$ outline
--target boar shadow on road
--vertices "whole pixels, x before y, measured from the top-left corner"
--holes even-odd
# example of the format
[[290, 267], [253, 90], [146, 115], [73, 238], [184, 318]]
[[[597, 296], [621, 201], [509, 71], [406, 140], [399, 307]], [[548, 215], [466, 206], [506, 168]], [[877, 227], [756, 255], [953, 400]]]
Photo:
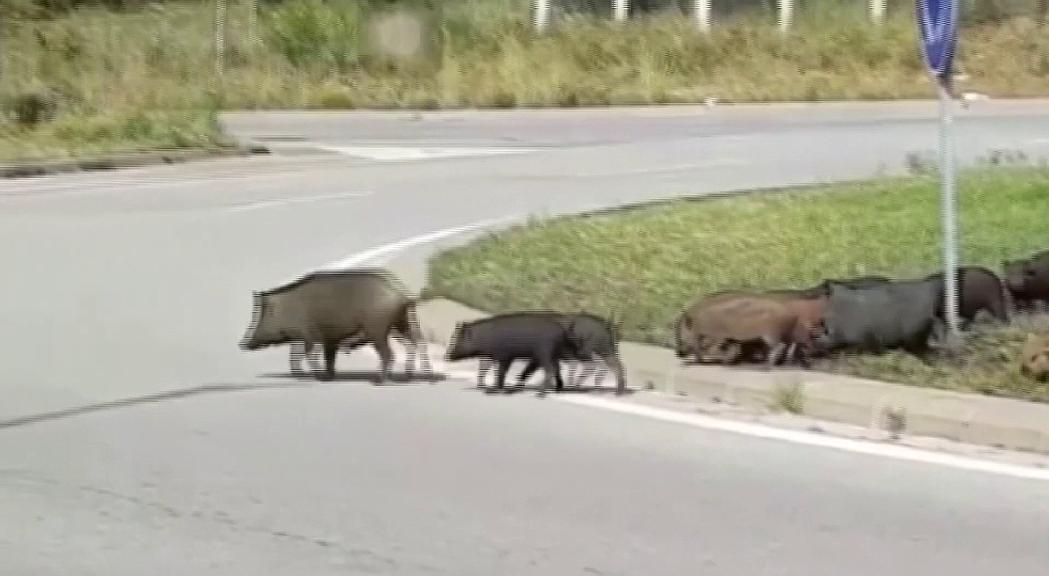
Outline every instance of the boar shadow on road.
[[[537, 391], [541, 388], [539, 384], [517, 384], [515, 385], [509, 385], [502, 389], [489, 386], [482, 388], [477, 388], [475, 384], [468, 387], [490, 395], [513, 394], [528, 391]], [[560, 390], [555, 392], [556, 395], [571, 394], [602, 394], [617, 395], [616, 388], [607, 386], [580, 386], [567, 386]], [[619, 394], [619, 396], [633, 395], [636, 391], [629, 388]]]
[[225, 392], [237, 392], [286, 388], [304, 388], [305, 384], [285, 383], [245, 384], [211, 384], [141, 396], [96, 403], [65, 409], [0, 420], [0, 429], [9, 428], [53, 420], [60, 420], [94, 412], [173, 400], [205, 394]]
[[[446, 380], [448, 376], [434, 372], [423, 379], [417, 372], [411, 375], [405, 372], [396, 372], [390, 371], [388, 375], [387, 384], [408, 386], [419, 385], [428, 385], [438, 381]], [[378, 372], [373, 370], [348, 370], [346, 371], [336, 371], [334, 377], [330, 382], [375, 382]], [[287, 371], [271, 373], [259, 374], [259, 378], [290, 379], [312, 383], [317, 382], [315, 374], [308, 372], [295, 373]]]

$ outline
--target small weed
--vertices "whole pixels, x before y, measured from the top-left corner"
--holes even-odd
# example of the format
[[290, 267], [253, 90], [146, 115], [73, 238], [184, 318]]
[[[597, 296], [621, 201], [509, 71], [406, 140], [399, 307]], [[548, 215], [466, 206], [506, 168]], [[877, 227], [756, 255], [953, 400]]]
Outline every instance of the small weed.
[[805, 401], [805, 397], [803, 385], [799, 382], [794, 382], [790, 384], [777, 383], [773, 390], [772, 409], [777, 410], [785, 411], [792, 414], [803, 414]]
[[905, 408], [901, 407], [886, 407], [882, 412], [884, 427], [890, 434], [890, 437], [895, 440], [899, 439], [900, 435], [906, 430], [907, 424], [907, 413]]

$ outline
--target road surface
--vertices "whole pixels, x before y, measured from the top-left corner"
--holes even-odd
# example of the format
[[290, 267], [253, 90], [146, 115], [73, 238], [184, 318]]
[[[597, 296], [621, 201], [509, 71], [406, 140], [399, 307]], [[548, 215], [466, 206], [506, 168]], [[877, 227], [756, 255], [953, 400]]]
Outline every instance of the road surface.
[[[464, 379], [374, 387], [356, 373], [328, 385], [288, 379], [286, 349], [247, 353], [235, 347], [250, 317], [250, 291], [276, 285], [310, 269], [339, 262], [387, 263], [418, 288], [427, 255], [444, 243], [463, 239], [434, 233], [496, 218], [559, 213], [683, 194], [899, 173], [908, 152], [936, 149], [935, 105], [829, 107], [467, 113], [435, 114], [241, 114], [226, 119], [235, 134], [269, 141], [274, 156], [0, 182], [0, 313], [5, 373], [0, 383], [0, 564], [3, 573], [18, 574], [168, 574], [805, 574], [1043, 574], [1049, 562], [1049, 483], [799, 445], [703, 429], [521, 394], [495, 397], [480, 394]], [[958, 118], [959, 155], [964, 163], [997, 147], [1049, 155], [1049, 106], [978, 105]], [[358, 359], [340, 357], [343, 370], [372, 371], [375, 359], [364, 352]]]

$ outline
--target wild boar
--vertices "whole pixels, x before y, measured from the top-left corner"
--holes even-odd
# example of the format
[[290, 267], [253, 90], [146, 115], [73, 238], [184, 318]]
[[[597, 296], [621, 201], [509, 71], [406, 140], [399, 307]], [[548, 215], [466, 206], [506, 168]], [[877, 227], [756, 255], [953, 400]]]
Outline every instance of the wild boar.
[[1039, 303], [1044, 304], [1049, 303], [1049, 249], [1034, 254], [1026, 258], [1003, 262], [1004, 283], [1012, 299], [1015, 309], [1019, 310], [1032, 309]]
[[393, 326], [405, 326], [405, 332], [414, 343], [421, 343], [422, 339], [415, 312], [415, 304], [396, 277], [380, 267], [340, 271], [314, 272], [288, 284], [264, 291], [253, 292], [253, 316], [239, 347], [245, 350], [255, 350], [274, 345], [303, 342], [308, 351], [318, 342], [323, 348], [326, 369], [318, 378], [328, 380], [334, 378], [336, 354], [341, 342], [362, 333], [366, 341], [372, 344], [380, 357], [379, 384], [387, 380], [393, 357], [388, 338]]
[[[1005, 299], [1005, 288], [999, 277], [987, 268], [976, 266], [964, 266], [957, 269], [956, 280], [958, 299], [957, 313], [961, 321], [961, 328], [968, 328], [980, 311], [984, 311], [1003, 323], [1009, 323], [1009, 316]], [[943, 298], [945, 291], [944, 272], [936, 272], [926, 277], [935, 281], [940, 285], [941, 294], [937, 314], [941, 319], [945, 318], [945, 302]]]
[[860, 288], [831, 283], [823, 315], [823, 330], [816, 339], [820, 349], [829, 350], [845, 348], [876, 352], [899, 347], [922, 358], [928, 350], [929, 339], [939, 322], [937, 312], [942, 291], [937, 280], [919, 279], [896, 281]]
[[[616, 394], [620, 395], [626, 392], [625, 372], [618, 351], [618, 329], [612, 321], [590, 313], [560, 314], [560, 319], [567, 329], [571, 340], [571, 359], [580, 361], [587, 364], [586, 369], [573, 384], [577, 386], [594, 371], [596, 361], [601, 361], [604, 366], [611, 369], [616, 377]], [[517, 378], [522, 382], [539, 368], [539, 363], [532, 359]], [[603, 376], [605, 369], [598, 376]], [[573, 381], [571, 371], [569, 377]], [[600, 380], [596, 377], [595, 382]]]
[[515, 359], [528, 359], [536, 362], [543, 368], [545, 375], [538, 393], [540, 397], [545, 396], [551, 382], [555, 382], [558, 390], [564, 389], [560, 373], [560, 360], [574, 355], [570, 335], [570, 326], [566, 326], [555, 313], [520, 312], [501, 314], [456, 325], [446, 355], [446, 360], [453, 361], [479, 357], [489, 359], [497, 364], [496, 389], [503, 389], [507, 370]]
[[1029, 333], [1025, 342], [1020, 359], [1020, 374], [1040, 382], [1045, 382], [1049, 377], [1049, 337], [1043, 334]]
[[[706, 299], [701, 300], [682, 313], [677, 322], [675, 333], [675, 352], [680, 359], [694, 354], [701, 362], [709, 356], [726, 363], [734, 363], [745, 350], [748, 344], [759, 343], [767, 347], [766, 369], [770, 369], [780, 358], [787, 359], [795, 348], [794, 339], [797, 317], [788, 306], [774, 298], [758, 294], [738, 294], [728, 298], [719, 295], [711, 301]], [[727, 350], [732, 350], [735, 354], [717, 357]]]

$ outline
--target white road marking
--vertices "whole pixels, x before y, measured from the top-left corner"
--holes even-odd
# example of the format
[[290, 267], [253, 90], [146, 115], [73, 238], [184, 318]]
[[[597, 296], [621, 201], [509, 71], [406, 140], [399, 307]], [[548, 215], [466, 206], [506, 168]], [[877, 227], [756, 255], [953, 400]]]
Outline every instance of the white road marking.
[[740, 158], [723, 158], [719, 159], [711, 159], [704, 162], [679, 164], [621, 170], [612, 170], [596, 172], [579, 172], [571, 174], [572, 177], [580, 178], [593, 177], [604, 177], [622, 175], [654, 174], [695, 170], [698, 169], [747, 165], [749, 162]]
[[485, 220], [467, 225], [444, 229], [412, 237], [402, 240], [374, 247], [354, 254], [344, 259], [326, 264], [318, 269], [322, 270], [336, 270], [348, 268], [389, 255], [413, 246], [431, 243], [447, 237], [482, 228], [499, 223], [511, 220], [515, 217], [504, 217]]
[[318, 145], [317, 148], [350, 156], [365, 158], [373, 160], [390, 162], [444, 158], [497, 155], [515, 154], [535, 152], [539, 149], [523, 148], [467, 147], [404, 147], [382, 146], [342, 146]]
[[294, 197], [282, 198], [238, 204], [226, 207], [225, 211], [232, 212], [241, 212], [301, 203], [306, 203], [353, 198], [359, 198], [368, 196], [373, 193], [369, 191], [362, 191], [360, 192], [349, 192], [319, 195]]
[[[698, 427], [756, 437], [900, 460], [905, 460], [1026, 479], [1049, 480], [1049, 469], [1002, 463], [901, 446], [772, 427], [763, 425], [716, 418], [699, 414], [679, 412], [635, 404], [626, 401], [595, 397], [551, 395], [547, 397], [558, 401]], [[328, 265], [327, 269], [347, 268], [412, 246], [433, 242], [445, 237], [512, 219], [506, 217], [487, 220], [468, 225], [437, 231], [374, 247]], [[450, 364], [443, 361], [443, 347], [433, 344], [428, 346], [434, 371], [450, 377], [469, 381], [476, 378], [476, 372], [461, 370], [441, 370]]]
[[1049, 469], [1003, 463], [923, 450], [906, 446], [879, 443], [801, 431], [777, 428], [758, 424], [716, 418], [700, 414], [679, 412], [604, 398], [579, 396], [555, 396], [556, 400], [563, 402], [641, 416], [658, 420], [678, 423], [700, 428], [716, 430], [798, 444], [828, 448], [857, 453], [983, 472], [1026, 479], [1049, 480]]

